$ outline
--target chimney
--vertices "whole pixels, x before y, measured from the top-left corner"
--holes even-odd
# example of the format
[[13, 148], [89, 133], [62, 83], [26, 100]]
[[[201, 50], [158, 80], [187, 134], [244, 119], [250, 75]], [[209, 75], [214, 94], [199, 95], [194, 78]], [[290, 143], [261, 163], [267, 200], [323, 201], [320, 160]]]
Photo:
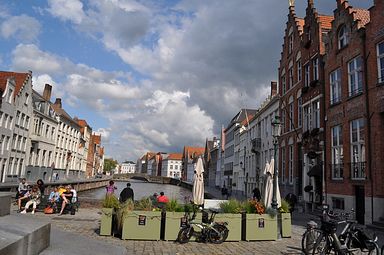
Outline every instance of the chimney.
[[271, 97], [275, 96], [276, 94], [277, 96], [277, 82], [275, 81], [271, 81]]
[[43, 93], [43, 97], [46, 101], [50, 101], [51, 97], [52, 90], [52, 86], [48, 84], [45, 84], [44, 90]]
[[55, 103], [54, 104], [58, 106], [60, 108], [62, 108], [62, 105], [61, 98], [56, 98]]

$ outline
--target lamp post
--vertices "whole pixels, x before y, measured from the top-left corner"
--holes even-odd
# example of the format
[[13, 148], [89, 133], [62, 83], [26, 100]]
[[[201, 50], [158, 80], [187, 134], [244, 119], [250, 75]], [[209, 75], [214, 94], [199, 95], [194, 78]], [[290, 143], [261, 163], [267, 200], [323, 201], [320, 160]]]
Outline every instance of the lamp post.
[[278, 140], [281, 134], [281, 127], [280, 118], [279, 116], [275, 116], [275, 117], [271, 124], [272, 124], [272, 131], [274, 150], [274, 166], [273, 185], [273, 194], [272, 201], [271, 205], [273, 209], [277, 210], [278, 205], [277, 200], [277, 187], [278, 183], [277, 182], [278, 172], [277, 161], [276, 157], [278, 146]]

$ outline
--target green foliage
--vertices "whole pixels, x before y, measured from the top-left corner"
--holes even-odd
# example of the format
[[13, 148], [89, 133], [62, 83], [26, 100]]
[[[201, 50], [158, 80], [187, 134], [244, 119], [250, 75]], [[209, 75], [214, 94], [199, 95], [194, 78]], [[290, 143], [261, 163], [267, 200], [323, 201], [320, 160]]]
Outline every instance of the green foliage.
[[190, 204], [186, 203], [188, 204], [184, 204], [184, 211], [187, 212], [193, 212], [194, 210], [194, 205], [189, 203]]
[[279, 208], [279, 212], [282, 213], [289, 213], [291, 208], [290, 204], [284, 199], [282, 199], [281, 202], [281, 207]]
[[106, 158], [104, 161], [104, 171], [109, 172], [113, 169], [115, 169], [116, 166], [118, 162], [115, 160], [111, 158]]
[[153, 207], [152, 202], [150, 198], [143, 198], [140, 200], [135, 202], [135, 210], [150, 211], [152, 211]]
[[230, 199], [230, 200], [222, 202], [219, 204], [220, 208], [221, 209], [223, 213], [241, 213], [243, 209], [241, 204], [238, 200], [234, 199]]
[[269, 215], [273, 218], [277, 215], [278, 211], [270, 207], [268, 207], [265, 211], [265, 213]]
[[248, 201], [246, 201], [242, 203], [242, 207], [245, 212], [249, 214], [254, 214], [256, 213], [256, 209], [255, 206]]
[[102, 207], [105, 208], [112, 208], [117, 209], [121, 206], [120, 205], [118, 198], [113, 194], [107, 194], [103, 200], [102, 203]]
[[134, 202], [132, 199], [128, 199], [128, 200], [121, 204], [119, 210], [117, 210], [116, 216], [116, 220], [117, 224], [118, 232], [120, 232], [122, 228], [125, 216], [130, 212], [134, 210], [134, 206], [135, 206]]
[[166, 211], [171, 212], [182, 212], [184, 211], [184, 207], [180, 204], [179, 204], [177, 200], [173, 198], [174, 199], [170, 199], [170, 201], [166, 204], [165, 209], [166, 207]]

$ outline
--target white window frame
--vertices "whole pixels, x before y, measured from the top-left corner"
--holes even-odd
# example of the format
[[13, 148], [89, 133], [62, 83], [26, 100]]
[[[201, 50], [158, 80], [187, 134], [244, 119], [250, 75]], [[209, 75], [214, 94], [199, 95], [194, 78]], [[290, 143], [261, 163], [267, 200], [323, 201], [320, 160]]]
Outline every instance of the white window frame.
[[311, 79], [310, 78], [310, 66], [308, 62], [305, 66], [304, 64], [304, 74], [305, 72], [304, 81], [304, 86], [309, 87]]
[[288, 90], [293, 87], [294, 83], [293, 71], [293, 67], [292, 67], [288, 70], [289, 78], [289, 85]]
[[[350, 142], [351, 149], [350, 147], [351, 153], [351, 175], [352, 179], [365, 179], [365, 172], [363, 166], [364, 162], [366, 162], [365, 153], [365, 123], [363, 118], [358, 119], [350, 121], [350, 138], [351, 144]], [[357, 165], [356, 169], [352, 166]], [[355, 125], [355, 130], [353, 129]]]
[[332, 179], [343, 179], [343, 156], [344, 158], [343, 152], [342, 125], [338, 125], [331, 128], [331, 148], [332, 154], [331, 152], [332, 162], [331, 168], [332, 170]]
[[338, 34], [338, 48], [341, 49], [347, 46], [349, 42], [348, 41], [348, 34], [347, 29], [345, 25], [344, 25], [339, 29]]
[[340, 102], [341, 100], [341, 68], [339, 68], [330, 73], [329, 77], [330, 81], [330, 104], [332, 105]]
[[310, 127], [315, 128], [320, 128], [320, 100], [315, 100], [317, 101], [312, 102], [312, 126]]
[[362, 60], [361, 56], [358, 56], [348, 62], [348, 72], [349, 96], [351, 97], [359, 94], [362, 93], [363, 89], [363, 85]]
[[302, 100], [302, 97], [300, 97], [300, 99], [299, 97], [297, 101], [298, 103], [298, 126], [299, 128], [302, 127], [303, 117]]
[[302, 77], [302, 68], [301, 59], [300, 59], [296, 61], [297, 65], [297, 78], [298, 76], [297, 80], [300, 81], [301, 81]]
[[294, 104], [293, 102], [289, 104], [289, 126], [288, 124], [289, 130], [293, 130], [294, 128]]
[[293, 184], [293, 177], [294, 161], [294, 147], [293, 145], [289, 145], [288, 150], [289, 150], [289, 154], [288, 171], [288, 178], [289, 184]]
[[313, 72], [313, 79], [311, 80], [318, 80], [319, 78], [319, 70], [318, 59], [317, 57], [312, 60]]
[[311, 129], [312, 127], [312, 113], [311, 104], [305, 104], [307, 105], [303, 106], [303, 127], [304, 131], [307, 131]]
[[281, 147], [282, 156], [281, 154], [282, 163], [281, 172], [280, 170], [281, 174], [281, 183], [285, 183], [285, 167], [286, 161], [285, 159], [286, 155], [285, 151], [285, 147]]
[[[377, 44], [377, 57], [378, 75], [378, 83], [384, 83], [384, 41], [383, 41]], [[381, 47], [382, 52], [380, 52], [380, 45], [382, 48]]]
[[294, 40], [293, 35], [292, 33], [290, 36], [289, 34], [289, 53], [290, 55], [293, 51], [293, 38]]
[[286, 78], [285, 74], [281, 76], [282, 84], [282, 90], [283, 96], [286, 92]]

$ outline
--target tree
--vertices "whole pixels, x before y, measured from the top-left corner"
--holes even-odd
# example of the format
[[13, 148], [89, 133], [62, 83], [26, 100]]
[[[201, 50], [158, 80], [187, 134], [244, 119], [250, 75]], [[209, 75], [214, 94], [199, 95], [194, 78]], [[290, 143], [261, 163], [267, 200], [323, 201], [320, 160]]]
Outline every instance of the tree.
[[117, 166], [118, 162], [115, 160], [111, 158], [106, 158], [104, 161], [104, 171], [109, 172]]

